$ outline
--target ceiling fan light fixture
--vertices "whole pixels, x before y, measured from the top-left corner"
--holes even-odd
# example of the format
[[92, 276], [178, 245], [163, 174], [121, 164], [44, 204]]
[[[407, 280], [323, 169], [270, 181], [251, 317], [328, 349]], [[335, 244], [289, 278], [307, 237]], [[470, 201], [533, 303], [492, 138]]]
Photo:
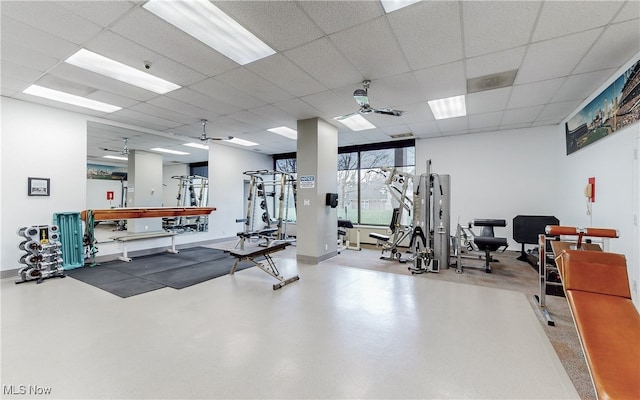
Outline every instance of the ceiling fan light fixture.
[[23, 93], [48, 99], [68, 104], [103, 112], [109, 113], [121, 110], [121, 107], [116, 106], [83, 97], [52, 89], [47, 88], [37, 85], [31, 85], [23, 91]]
[[335, 117], [334, 119], [339, 122], [346, 126], [350, 129], [354, 131], [359, 131], [373, 129], [377, 127], [371, 123], [360, 114], [354, 114], [347, 117]]
[[466, 111], [465, 96], [463, 95], [456, 96], [442, 99], [427, 101], [436, 120], [465, 116], [466, 116]]
[[268, 129], [268, 131], [285, 137], [293, 140], [297, 140], [297, 131], [285, 126], [280, 126], [282, 127], [279, 127]]
[[143, 8], [188, 34], [241, 65], [245, 65], [275, 53], [275, 51], [245, 28], [213, 4], [208, 0], [175, 1], [157, 0], [150, 0], [144, 4]]
[[353, 94], [353, 96], [357, 103], [361, 105], [369, 105], [368, 94], [366, 90], [364, 89], [356, 89]]
[[181, 86], [111, 59], [83, 48], [65, 60], [66, 63], [130, 84], [159, 94], [164, 94], [182, 87]]

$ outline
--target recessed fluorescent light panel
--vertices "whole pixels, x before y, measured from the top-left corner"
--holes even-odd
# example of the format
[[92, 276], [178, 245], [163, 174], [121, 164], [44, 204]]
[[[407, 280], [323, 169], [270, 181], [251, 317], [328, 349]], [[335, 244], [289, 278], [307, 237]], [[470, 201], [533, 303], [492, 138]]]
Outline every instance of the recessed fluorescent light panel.
[[437, 100], [427, 101], [430, 107], [436, 120], [456, 117], [465, 116], [466, 112], [465, 95], [461, 95]]
[[126, 161], [129, 159], [126, 157], [120, 156], [106, 155], [102, 157], [104, 158], [117, 160], [121, 160]]
[[121, 107], [116, 106], [94, 100], [79, 96], [47, 88], [37, 85], [32, 85], [23, 91], [24, 93], [64, 103], [91, 109], [98, 111], [110, 113], [121, 109]]
[[198, 143], [185, 143], [184, 146], [187, 146], [200, 149], [207, 150], [209, 149], [209, 146]]
[[377, 128], [360, 114], [355, 114], [348, 117], [339, 117], [333, 118], [337, 121], [343, 124], [349, 128], [354, 131], [359, 131]]
[[161, 148], [151, 148], [150, 150], [169, 154], [180, 155], [189, 155], [190, 153], [173, 150]]
[[292, 129], [285, 126], [280, 127], [268, 129], [268, 131], [286, 137], [290, 139], [297, 140], [297, 131]]
[[381, 0], [381, 2], [384, 8], [386, 13], [390, 13], [397, 10], [418, 2], [421, 0]]
[[126, 65], [85, 49], [81, 49], [65, 60], [66, 63], [124, 82], [159, 94], [163, 94], [174, 90], [181, 87], [173, 83]]
[[237, 144], [238, 145], [250, 147], [251, 146], [256, 146], [259, 144], [246, 140], [233, 137], [235, 138], [228, 140], [225, 141], [225, 142]]
[[208, 0], [171, 1], [161, 0], [150, 0], [143, 5], [144, 8], [231, 59], [242, 65], [244, 65], [276, 53], [275, 51], [214, 5]]

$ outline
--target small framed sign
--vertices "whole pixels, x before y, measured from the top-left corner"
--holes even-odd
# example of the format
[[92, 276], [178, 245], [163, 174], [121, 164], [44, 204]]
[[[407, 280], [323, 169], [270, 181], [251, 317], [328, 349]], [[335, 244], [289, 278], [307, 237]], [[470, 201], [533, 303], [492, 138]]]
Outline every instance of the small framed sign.
[[50, 196], [50, 178], [42, 178], [28, 177], [28, 196]]

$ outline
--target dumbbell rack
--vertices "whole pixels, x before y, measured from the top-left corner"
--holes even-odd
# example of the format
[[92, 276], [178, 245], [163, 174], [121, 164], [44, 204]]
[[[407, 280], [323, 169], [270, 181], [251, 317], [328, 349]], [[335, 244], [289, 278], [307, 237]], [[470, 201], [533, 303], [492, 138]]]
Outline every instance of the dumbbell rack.
[[20, 264], [26, 264], [18, 271], [19, 279], [14, 283], [18, 284], [34, 280], [39, 284], [45, 279], [53, 277], [66, 277], [63, 267], [62, 248], [57, 225], [39, 225], [37, 226], [24, 227], [18, 230], [17, 234], [24, 239], [19, 245], [20, 249], [26, 251], [19, 259]]

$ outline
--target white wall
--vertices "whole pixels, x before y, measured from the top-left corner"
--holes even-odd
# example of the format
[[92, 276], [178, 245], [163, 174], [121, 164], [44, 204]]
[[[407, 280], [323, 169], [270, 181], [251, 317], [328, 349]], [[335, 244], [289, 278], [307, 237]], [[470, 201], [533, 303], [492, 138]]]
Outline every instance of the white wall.
[[[74, 113], [2, 97], [2, 121], [1, 186], [2, 208], [0, 212], [2, 216], [2, 240], [0, 248], [1, 270], [9, 270], [19, 268], [18, 259], [22, 252], [18, 249], [19, 237], [16, 232], [21, 226], [51, 224], [53, 213], [79, 211], [85, 209], [86, 199], [86, 145], [86, 117]], [[49, 197], [31, 197], [27, 195], [27, 177], [50, 178], [51, 189]]]
[[522, 246], [513, 240], [512, 228], [512, 219], [518, 215], [556, 215], [562, 222], [554, 193], [558, 174], [557, 165], [558, 161], [556, 147], [564, 145], [557, 136], [557, 129], [547, 127], [534, 128], [416, 140], [416, 164], [417, 174], [425, 173], [428, 158], [432, 161], [431, 169], [432, 173], [451, 175], [451, 233], [454, 235], [458, 220], [462, 225], [477, 218], [506, 219], [507, 228], [495, 228], [496, 236], [508, 238], [510, 250], [519, 250]]

